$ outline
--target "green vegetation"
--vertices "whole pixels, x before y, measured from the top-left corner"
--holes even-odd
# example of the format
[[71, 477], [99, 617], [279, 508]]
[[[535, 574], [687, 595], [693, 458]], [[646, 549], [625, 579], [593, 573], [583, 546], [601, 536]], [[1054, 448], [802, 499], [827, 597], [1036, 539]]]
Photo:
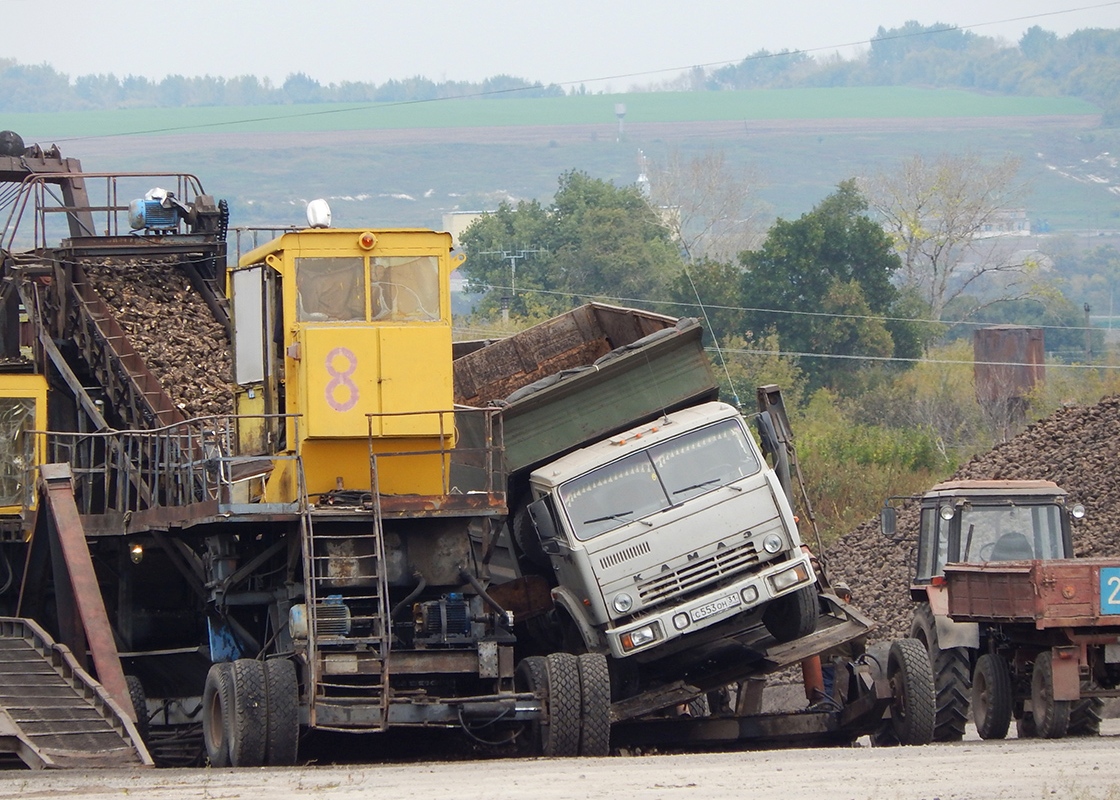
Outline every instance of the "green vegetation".
[[351, 103], [272, 106], [220, 106], [177, 108], [138, 108], [97, 111], [5, 114], [4, 125], [30, 141], [45, 138], [208, 132], [269, 133], [434, 128], [577, 125], [614, 123], [614, 104], [626, 104], [626, 123], [652, 122], [753, 121], [788, 119], [880, 119], [903, 118], [1084, 115], [1100, 113], [1098, 107], [1078, 98], [991, 96], [966, 91], [894, 87], [833, 88], [712, 92], [674, 92], [568, 96], [531, 99], [510, 99], [499, 103], [476, 99], [449, 99], [392, 103]]

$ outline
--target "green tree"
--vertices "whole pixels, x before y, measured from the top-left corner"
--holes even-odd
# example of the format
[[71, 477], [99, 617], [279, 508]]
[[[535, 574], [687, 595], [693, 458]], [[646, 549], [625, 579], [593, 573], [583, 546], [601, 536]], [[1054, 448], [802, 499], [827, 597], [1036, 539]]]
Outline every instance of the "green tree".
[[[777, 331], [784, 351], [831, 356], [888, 356], [912, 348], [918, 333], [911, 327], [895, 325], [893, 333], [882, 317], [889, 316], [900, 295], [890, 280], [901, 264], [889, 238], [880, 226], [867, 216], [867, 203], [853, 179], [845, 181], [811, 211], [794, 221], [777, 220], [760, 250], [743, 253], [740, 258], [743, 269], [742, 297], [756, 310], [745, 313], [746, 328], [757, 335], [769, 330]], [[801, 362], [812, 386], [848, 384], [862, 362], [839, 358], [803, 358]]]
[[665, 297], [670, 279], [680, 269], [681, 259], [667, 230], [636, 187], [619, 187], [576, 170], [560, 175], [559, 188], [551, 205], [546, 208], [536, 201], [501, 205], [497, 211], [483, 216], [469, 227], [461, 238], [468, 259], [462, 270], [468, 281], [468, 291], [492, 290], [477, 308], [483, 313], [493, 313], [506, 296], [513, 314], [526, 314], [530, 295], [535, 308], [546, 307], [558, 312], [587, 300], [604, 299], [640, 305], [647, 298]]

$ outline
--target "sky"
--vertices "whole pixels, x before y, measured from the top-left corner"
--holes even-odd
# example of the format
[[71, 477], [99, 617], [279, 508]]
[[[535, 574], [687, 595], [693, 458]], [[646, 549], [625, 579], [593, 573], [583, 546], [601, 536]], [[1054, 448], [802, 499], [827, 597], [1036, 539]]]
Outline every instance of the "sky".
[[27, 65], [48, 64], [71, 78], [91, 74], [136, 75], [158, 80], [168, 75], [233, 77], [250, 74], [280, 85], [289, 74], [302, 72], [323, 84], [349, 81], [378, 83], [420, 75], [433, 80], [477, 81], [501, 74], [592, 90], [623, 91], [630, 87], [668, 81], [694, 65], [718, 68], [759, 50], [805, 50], [816, 56], [837, 52], [850, 59], [880, 28], [895, 28], [912, 19], [924, 25], [947, 23], [1013, 43], [1034, 24], [1063, 36], [1082, 28], [1120, 28], [1120, 0], [815, 0], [645, 0], [627, 3], [602, 0], [199, 0], [152, 5], [122, 0], [0, 0], [0, 17], [8, 34], [0, 38], [0, 56]]

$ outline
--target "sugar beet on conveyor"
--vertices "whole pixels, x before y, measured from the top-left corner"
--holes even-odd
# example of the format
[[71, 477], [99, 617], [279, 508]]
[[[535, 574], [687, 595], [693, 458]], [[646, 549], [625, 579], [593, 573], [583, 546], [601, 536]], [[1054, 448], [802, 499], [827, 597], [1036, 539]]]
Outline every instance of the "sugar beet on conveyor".
[[55, 643], [32, 621], [16, 618], [0, 617], [0, 753], [17, 755], [29, 768], [111, 768], [151, 766], [152, 761], [132, 722], [123, 716], [104, 691], [78, 664], [68, 649]]

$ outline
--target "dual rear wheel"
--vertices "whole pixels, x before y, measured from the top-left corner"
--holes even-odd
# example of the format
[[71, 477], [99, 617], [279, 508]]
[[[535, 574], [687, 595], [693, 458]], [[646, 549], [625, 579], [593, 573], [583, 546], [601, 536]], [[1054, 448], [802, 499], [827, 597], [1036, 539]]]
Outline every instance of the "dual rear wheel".
[[215, 767], [281, 766], [295, 764], [297, 755], [299, 728], [298, 689], [295, 665], [287, 659], [260, 661], [253, 659], [239, 659], [235, 661], [213, 664], [207, 675], [203, 697], [203, 740], [210, 764]]
[[576, 655], [565, 653], [553, 653], [546, 656], [534, 656], [523, 659], [516, 670], [517, 689], [535, 694], [542, 703], [542, 716], [528, 726], [528, 749], [532, 754], [552, 757], [607, 756], [610, 750], [610, 677], [605, 655], [590, 653]]

